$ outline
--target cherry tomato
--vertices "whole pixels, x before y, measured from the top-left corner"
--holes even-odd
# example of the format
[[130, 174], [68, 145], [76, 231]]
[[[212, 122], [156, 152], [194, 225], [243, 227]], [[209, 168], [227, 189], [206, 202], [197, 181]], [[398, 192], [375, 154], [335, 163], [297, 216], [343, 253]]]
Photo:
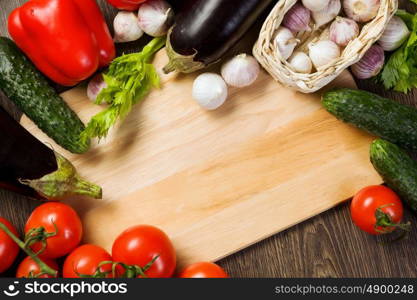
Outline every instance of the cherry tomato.
[[[16, 278], [27, 278], [30, 276], [31, 272], [34, 277], [39, 274], [41, 270], [39, 266], [32, 258], [28, 256], [19, 264], [16, 274]], [[57, 263], [53, 260], [45, 258], [41, 260], [46, 264], [53, 269], [57, 271], [59, 270]], [[39, 278], [54, 278], [53, 276], [46, 274], [44, 274], [38, 277]]]
[[[0, 273], [2, 273], [8, 269], [13, 263], [18, 255], [19, 249], [18, 245], [2, 230], [0, 228]], [[0, 222], [6, 226], [14, 235], [18, 235], [17, 231], [13, 225], [9, 221], [5, 219], [0, 217]]]
[[141, 3], [147, 2], [145, 1], [147, 0], [107, 0], [108, 3], [117, 8], [123, 10], [134, 11], [139, 9]]
[[143, 268], [154, 259], [156, 259], [150, 268], [145, 273], [147, 277], [154, 278], [167, 278], [172, 276], [174, 272], [176, 264], [176, 256], [174, 248], [171, 241], [165, 233], [156, 227], [145, 225], [138, 225], [130, 228], [120, 234], [114, 242], [112, 249], [112, 254], [114, 261], [120, 262], [129, 265], [135, 265]]
[[201, 263], [196, 263], [189, 266], [184, 269], [179, 275], [180, 278], [227, 278], [229, 277], [227, 273], [219, 266], [216, 264], [209, 262], [199, 262]]
[[[81, 240], [82, 236], [82, 224], [80, 219], [76, 212], [69, 206], [65, 204], [57, 202], [48, 202], [36, 208], [29, 217], [25, 226], [25, 233], [27, 234], [31, 229], [43, 227], [47, 233], [53, 233], [57, 230], [57, 235], [46, 238], [46, 249], [40, 255], [40, 257], [47, 258], [56, 258], [64, 256], [77, 247]], [[35, 253], [42, 249], [42, 245], [40, 241], [30, 246]]]
[[[395, 225], [400, 223], [403, 217], [403, 206], [401, 201], [394, 191], [384, 186], [369, 186], [359, 191], [354, 197], [351, 203], [351, 214], [353, 222], [362, 230], [373, 235], [392, 232], [396, 227]], [[376, 215], [378, 210], [384, 218], [378, 221]]]
[[[82, 275], [94, 275], [96, 272], [100, 263], [106, 261], [112, 261], [112, 258], [108, 252], [102, 248], [94, 245], [87, 244], [79, 247], [69, 254], [64, 263], [63, 270], [63, 278], [80, 278], [79, 274]], [[112, 264], [107, 264], [100, 267], [100, 272], [111, 272], [112, 268]], [[110, 273], [108, 277], [112, 277]]]

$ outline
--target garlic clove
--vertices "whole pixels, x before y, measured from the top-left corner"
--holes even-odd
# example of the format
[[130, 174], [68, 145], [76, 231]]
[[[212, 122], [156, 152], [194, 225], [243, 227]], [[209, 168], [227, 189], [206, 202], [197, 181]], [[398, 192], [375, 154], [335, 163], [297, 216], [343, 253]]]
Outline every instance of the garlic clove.
[[330, 0], [327, 6], [322, 10], [318, 11], [314, 11], [312, 12], [312, 16], [315, 22], [315, 27], [318, 28], [330, 22], [336, 18], [340, 13], [341, 9], [341, 1], [339, 0]]
[[283, 26], [289, 29], [294, 33], [296, 33], [304, 31], [309, 31], [310, 29], [309, 25], [311, 18], [311, 12], [300, 3], [296, 3], [286, 14], [282, 22]]
[[378, 43], [382, 48], [383, 50], [388, 51], [392, 51], [397, 49], [409, 38], [410, 32], [407, 26], [403, 20], [399, 16], [394, 16], [387, 25], [384, 32], [378, 41]]
[[100, 92], [107, 87], [107, 83], [105, 82], [102, 74], [100, 73], [96, 75], [89, 81], [87, 88], [87, 96], [91, 101], [95, 102]]
[[138, 19], [136, 14], [132, 12], [121, 11], [117, 13], [117, 14], [114, 20], [114, 27], [115, 35], [114, 39], [116, 43], [130, 42], [138, 40], [143, 35], [143, 31], [139, 26]]
[[331, 0], [302, 0], [303, 5], [308, 9], [311, 11], [320, 11], [326, 8], [328, 5], [330, 1]]
[[222, 66], [221, 72], [222, 76], [225, 81], [229, 86], [236, 87], [240, 88], [249, 86], [255, 82], [260, 72], [260, 68], [259, 64], [254, 57], [246, 54], [241, 54], [236, 56], [227, 62]]
[[382, 69], [384, 65], [385, 60], [385, 56], [384, 51], [381, 46], [375, 44], [368, 50], [360, 61], [355, 64], [351, 66], [351, 70], [354, 76], [359, 79], [368, 79], [373, 77], [379, 74]]
[[275, 45], [281, 57], [285, 60], [286, 60], [291, 56], [294, 51], [294, 50], [298, 43], [298, 41], [290, 30], [284, 27], [279, 27], [276, 33], [275, 40]]
[[289, 58], [288, 62], [290, 65], [296, 72], [300, 73], [307, 74], [311, 73], [313, 67], [312, 62], [309, 56], [303, 52], [296, 52]]
[[349, 42], [358, 37], [360, 30], [358, 24], [354, 21], [350, 19], [341, 17], [336, 17], [336, 20], [331, 24], [329, 32], [330, 40], [343, 47], [348, 45]]
[[377, 14], [380, 7], [380, 0], [343, 0], [343, 7], [346, 14], [349, 18], [357, 22], [363, 23], [371, 20], [376, 17]]
[[139, 25], [142, 30], [147, 34], [153, 37], [158, 37], [166, 35], [169, 29], [173, 22], [174, 13], [171, 7], [166, 1], [162, 0], [149, 0], [141, 5], [138, 12]]
[[311, 61], [312, 59], [313, 64], [317, 69], [326, 65], [332, 62], [337, 58], [340, 57], [340, 49], [338, 45], [332, 41], [328, 40], [321, 41], [316, 42], [318, 43], [313, 43], [309, 45], [309, 54]]
[[220, 75], [213, 73], [203, 73], [196, 78], [193, 84], [192, 95], [195, 101], [202, 107], [208, 110], [214, 110], [218, 108], [223, 105], [226, 100], [228, 96], [228, 89], [226, 83]]

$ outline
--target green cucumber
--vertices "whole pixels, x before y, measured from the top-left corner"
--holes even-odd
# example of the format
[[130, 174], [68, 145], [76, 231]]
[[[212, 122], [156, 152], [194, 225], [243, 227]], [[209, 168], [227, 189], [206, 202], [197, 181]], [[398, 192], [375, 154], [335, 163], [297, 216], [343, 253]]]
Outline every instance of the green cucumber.
[[85, 153], [89, 148], [89, 141], [83, 143], [80, 139], [80, 135], [85, 128], [83, 123], [49, 84], [47, 81], [11, 40], [5, 37], [0, 37], [0, 88], [10, 100], [14, 102], [19, 109], [24, 113], [44, 132], [64, 148], [74, 153]]
[[349, 89], [335, 89], [324, 94], [322, 101], [323, 106], [332, 114], [342, 121], [350, 123], [359, 128], [398, 145], [404, 149], [417, 150], [417, 110], [413, 108], [365, 91]]
[[414, 160], [405, 152], [396, 145], [382, 139], [378, 139], [371, 144], [370, 153], [371, 162], [376, 170], [381, 176], [386, 184], [391, 188], [398, 193], [398, 194], [409, 206], [413, 211], [417, 213], [417, 162]]

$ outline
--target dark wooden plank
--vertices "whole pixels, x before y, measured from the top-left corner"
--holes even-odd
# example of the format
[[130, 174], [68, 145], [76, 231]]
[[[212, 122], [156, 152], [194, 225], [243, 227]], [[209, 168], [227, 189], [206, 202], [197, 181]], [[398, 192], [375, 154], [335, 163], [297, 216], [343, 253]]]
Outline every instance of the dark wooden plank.
[[[348, 204], [347, 203], [287, 230], [223, 260], [219, 262], [233, 277], [417, 277], [417, 270], [415, 266], [417, 243], [417, 230], [415, 225], [407, 240], [392, 244], [382, 244], [383, 239], [369, 236], [361, 232], [351, 223]], [[8, 192], [0, 190], [0, 215], [9, 219], [21, 229], [29, 213], [38, 203]], [[358, 83], [361, 88], [391, 97], [405, 104], [413, 105], [417, 104], [416, 92], [406, 95], [384, 91], [371, 81], [363, 81]], [[7, 35], [6, 20], [9, 13], [12, 9], [25, 2], [25, 0], [0, 0], [0, 35]], [[7, 102], [0, 92], [0, 104], [5, 106], [16, 118], [20, 115], [14, 106]], [[110, 24], [115, 13], [113, 9], [106, 5], [104, 0], [99, 0]], [[131, 43], [119, 47], [119, 53], [130, 51], [138, 47], [139, 43]], [[417, 224], [417, 218], [407, 212], [406, 219]]]

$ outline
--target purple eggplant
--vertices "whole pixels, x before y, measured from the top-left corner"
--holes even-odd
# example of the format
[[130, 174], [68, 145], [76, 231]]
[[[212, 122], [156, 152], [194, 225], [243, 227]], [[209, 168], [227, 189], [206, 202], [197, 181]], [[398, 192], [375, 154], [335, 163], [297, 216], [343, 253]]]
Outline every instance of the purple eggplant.
[[84, 180], [77, 173], [73, 165], [61, 155], [52, 150], [35, 138], [16, 121], [0, 106], [0, 138], [1, 142], [0, 153], [0, 188], [4, 188], [21, 194], [27, 196], [40, 199], [56, 200], [73, 195], [84, 195], [96, 198], [101, 198], [102, 192], [100, 187]]
[[168, 33], [167, 45], [166, 49], [170, 60], [168, 64], [164, 68], [164, 73], [169, 73], [173, 71], [178, 71], [184, 73], [190, 73], [203, 68], [221, 59], [227, 51], [231, 49], [248, 31], [265, 10], [273, 1], [268, 0], [189, 0], [179, 5], [179, 11], [175, 23]]

